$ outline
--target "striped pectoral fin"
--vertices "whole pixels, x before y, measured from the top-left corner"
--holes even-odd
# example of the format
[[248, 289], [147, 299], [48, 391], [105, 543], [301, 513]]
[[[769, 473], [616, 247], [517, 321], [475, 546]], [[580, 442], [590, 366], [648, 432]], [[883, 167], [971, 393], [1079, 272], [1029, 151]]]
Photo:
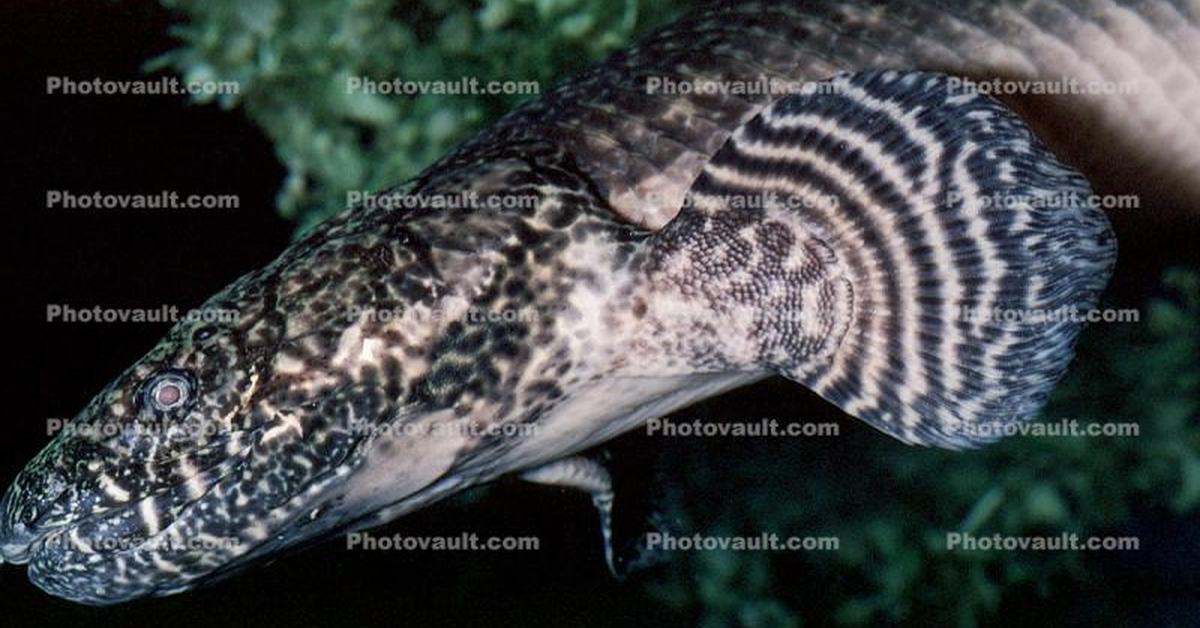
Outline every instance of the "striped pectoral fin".
[[765, 368], [805, 384], [841, 409], [906, 442], [953, 447], [969, 446], [990, 440], [998, 424], [1027, 419], [1037, 413], [1069, 362], [1081, 324], [1073, 316], [1094, 307], [1115, 260], [1115, 240], [1104, 214], [1088, 202], [1092, 192], [1085, 178], [1059, 163], [1015, 115], [987, 96], [954, 94], [945, 76], [930, 73], [864, 72], [810, 85], [810, 91], [781, 98], [737, 130], [705, 167], [680, 215], [655, 237], [649, 267], [660, 300], [693, 315], [702, 306], [710, 320], [692, 319], [717, 340], [693, 357], [703, 367]]

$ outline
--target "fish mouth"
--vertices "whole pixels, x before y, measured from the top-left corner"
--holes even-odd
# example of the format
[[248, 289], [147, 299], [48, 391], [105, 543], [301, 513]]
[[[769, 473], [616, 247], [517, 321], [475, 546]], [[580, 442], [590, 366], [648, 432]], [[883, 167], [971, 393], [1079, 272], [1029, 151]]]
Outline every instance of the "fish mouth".
[[46, 549], [61, 542], [62, 536], [70, 530], [70, 526], [61, 526], [36, 532], [16, 535], [9, 535], [7, 530], [0, 531], [0, 564], [9, 563], [16, 565], [25, 565], [36, 559]]
[[46, 530], [35, 533], [28, 530], [24, 523], [15, 520], [12, 491], [10, 490], [0, 498], [0, 564], [6, 563], [23, 564], [28, 562], [33, 546], [53, 530]]
[[[38, 555], [53, 548], [55, 540], [62, 540], [65, 534], [87, 530], [104, 530], [105, 524], [132, 513], [142, 514], [148, 506], [158, 506], [161, 512], [163, 503], [172, 504], [167, 515], [173, 517], [187, 509], [195, 499], [204, 495], [238, 468], [242, 451], [204, 468], [197, 469], [194, 475], [135, 497], [126, 503], [98, 507], [92, 497], [102, 489], [79, 490], [80, 479], [64, 479], [55, 469], [47, 470], [35, 460], [20, 473], [0, 498], [0, 563], [26, 564], [36, 559]], [[111, 528], [108, 535], [128, 534], [131, 530], [129, 526]], [[37, 480], [48, 475], [56, 476], [48, 491], [46, 483]], [[193, 492], [193, 498], [184, 500], [177, 497], [185, 490]]]
[[36, 544], [43, 540], [51, 531], [36, 535], [23, 534], [5, 529], [0, 529], [0, 564], [8, 563], [20, 565], [28, 562]]
[[47, 540], [64, 531], [67, 525], [38, 526], [36, 522], [28, 523], [22, 519], [22, 513], [15, 485], [5, 492], [0, 499], [0, 563], [25, 564], [43, 547]]
[[[235, 464], [200, 470], [195, 478], [136, 497], [125, 504], [90, 511], [79, 509], [52, 517], [35, 514], [60, 499], [60, 495], [22, 492], [18, 478], [0, 499], [0, 562], [27, 566], [30, 581], [49, 594], [88, 605], [107, 605], [150, 595], [162, 595], [186, 588], [217, 566], [236, 561], [243, 549], [232, 541], [210, 553], [206, 546], [189, 545], [187, 537], [198, 528], [204, 517], [197, 506], [212, 496], [212, 491], [240, 467]], [[173, 567], [174, 562], [188, 567]]]
[[78, 603], [97, 606], [114, 604], [145, 597], [169, 595], [218, 580], [254, 563], [257, 557], [276, 551], [291, 543], [284, 531], [292, 524], [290, 519], [281, 519], [283, 527], [262, 538], [246, 538], [240, 530], [229, 530], [223, 537], [205, 532], [196, 501], [185, 507], [174, 522], [153, 536], [129, 527], [129, 522], [139, 519], [138, 503], [65, 524], [31, 529], [6, 521], [0, 529], [0, 557], [5, 562], [27, 566], [29, 580], [46, 593]]
[[[10, 488], [0, 501], [0, 562], [27, 566], [29, 581], [48, 594], [86, 605], [104, 606], [152, 596], [166, 596], [220, 581], [253, 565], [266, 556], [322, 540], [348, 524], [345, 518], [312, 516], [318, 509], [324, 513], [339, 494], [347, 477], [333, 472], [318, 478], [322, 487], [290, 498], [286, 505], [259, 514], [252, 524], [211, 515], [225, 503], [223, 496], [240, 475], [237, 470], [207, 478], [201, 491], [185, 483], [176, 488], [200, 493], [170, 513], [152, 510], [168, 496], [169, 491], [143, 496], [124, 505], [93, 513], [77, 513], [68, 521], [21, 521], [25, 501], [38, 497]], [[157, 512], [164, 518], [161, 527], [145, 529], [147, 512]]]
[[[323, 451], [299, 448], [291, 455], [256, 456], [254, 447], [233, 451], [213, 465], [147, 491], [99, 502], [94, 498], [120, 490], [99, 482], [95, 489], [78, 476], [51, 483], [42, 481], [47, 464], [27, 466], [0, 501], [0, 556], [6, 562], [28, 564], [28, 578], [46, 593], [82, 604], [109, 605], [145, 597], [164, 596], [211, 584], [257, 563], [269, 556], [313, 544], [340, 532], [371, 527], [455, 490], [459, 483], [445, 480], [459, 454], [458, 435], [447, 429], [435, 455], [411, 456], [415, 446], [404, 435], [385, 432], [353, 442], [337, 460], [320, 459]], [[311, 469], [302, 480], [280, 484], [283, 469]]]

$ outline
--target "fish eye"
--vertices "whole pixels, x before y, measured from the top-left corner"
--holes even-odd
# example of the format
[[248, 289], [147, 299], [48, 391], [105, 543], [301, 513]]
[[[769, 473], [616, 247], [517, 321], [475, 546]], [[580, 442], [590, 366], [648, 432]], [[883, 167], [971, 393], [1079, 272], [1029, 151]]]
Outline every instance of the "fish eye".
[[192, 335], [193, 342], [201, 342], [213, 336], [216, 332], [216, 328], [211, 325], [206, 325], [196, 329]]
[[181, 371], [163, 371], [154, 376], [146, 382], [144, 390], [146, 399], [154, 409], [160, 412], [167, 412], [181, 407], [189, 403], [192, 398], [194, 386], [191, 378]]

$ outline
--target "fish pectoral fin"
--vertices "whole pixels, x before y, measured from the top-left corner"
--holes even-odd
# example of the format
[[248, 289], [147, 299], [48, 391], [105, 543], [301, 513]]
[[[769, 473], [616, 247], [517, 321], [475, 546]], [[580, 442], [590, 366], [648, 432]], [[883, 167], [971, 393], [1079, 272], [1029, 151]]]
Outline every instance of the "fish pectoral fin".
[[612, 514], [614, 495], [612, 478], [607, 468], [601, 462], [582, 456], [574, 456], [557, 460], [525, 471], [519, 474], [520, 479], [530, 482], [580, 490], [590, 495], [600, 517], [600, 525], [606, 563], [611, 573], [618, 579], [622, 578], [615, 565], [613, 545]]
[[1113, 268], [1117, 246], [1109, 224], [1082, 175], [1058, 161], [1016, 114], [985, 94], [957, 92], [948, 76], [930, 73], [866, 71], [808, 85], [799, 93], [782, 97], [737, 129], [702, 169], [678, 215], [650, 240], [641, 322], [649, 331], [640, 341], [637, 364], [696, 372], [770, 370], [803, 384], [849, 414], [907, 443], [959, 448], [995, 441], [1008, 425], [1036, 416], [1070, 361], [1085, 313], [1094, 308]]

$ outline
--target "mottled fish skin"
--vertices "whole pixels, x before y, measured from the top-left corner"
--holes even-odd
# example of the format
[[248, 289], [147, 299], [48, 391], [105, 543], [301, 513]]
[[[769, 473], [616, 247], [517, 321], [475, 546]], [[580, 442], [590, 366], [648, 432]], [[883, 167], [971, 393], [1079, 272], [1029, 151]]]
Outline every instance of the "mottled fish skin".
[[[908, 442], [957, 446], [977, 443], [955, 431], [963, 421], [1026, 419], [1065, 368], [1079, 326], [958, 328], [947, 323], [950, 304], [1093, 305], [1111, 270], [1115, 244], [1103, 215], [1083, 207], [1011, 217], [943, 203], [948, 191], [1089, 191], [1086, 180], [1061, 165], [1021, 122], [989, 98], [946, 99], [941, 75], [868, 73], [840, 78], [857, 90], [847, 99], [647, 95], [647, 77], [827, 79], [837, 71], [894, 67], [985, 75], [1045, 77], [1080, 69], [1057, 46], [1093, 51], [1071, 33], [1098, 28], [1141, 59], [1147, 49], [1182, 71], [1179, 85], [1150, 99], [1083, 99], [1099, 141], [1111, 140], [1154, 181], [1199, 158], [1196, 111], [1197, 10], [1195, 3], [1115, 2], [909, 3], [752, 3], [699, 10], [502, 119], [391, 195], [429, 199], [466, 195], [471, 207], [399, 210], [354, 207], [318, 227], [267, 266], [234, 282], [203, 307], [238, 313], [233, 323], [183, 323], [85, 407], [76, 423], [144, 426], [115, 437], [62, 433], [16, 479], [0, 505], [0, 557], [28, 565], [33, 582], [52, 594], [93, 605], [184, 591], [305, 541], [390, 520], [466, 487], [567, 457], [688, 403], [776, 373], [803, 382], [852, 415]], [[811, 197], [830, 184], [847, 200], [867, 189], [860, 213], [731, 212], [724, 204], [741, 181], [784, 186]], [[807, 123], [817, 139], [844, 135], [871, 118], [894, 143], [857, 145], [884, 159], [853, 164], [835, 141], [804, 144], [786, 130]], [[1152, 152], [1132, 139], [1150, 129], [1181, 138]], [[1094, 63], [1107, 77], [1126, 77], [1124, 66]], [[903, 374], [894, 365], [903, 355], [925, 366]], [[889, 260], [908, 283], [897, 287], [880, 260]], [[779, 166], [760, 165], [762, 150], [779, 150]], [[487, 426], [520, 424], [536, 429], [496, 433]], [[820, 173], [800, 166], [812, 157], [830, 165]], [[927, 344], [932, 319], [947, 339]], [[909, 131], [924, 138], [899, 154]], [[838, 117], [839, 102], [863, 116]], [[892, 184], [896, 202], [872, 187]], [[99, 540], [138, 540], [112, 548]], [[916, 120], [920, 106], [937, 114]], [[975, 121], [954, 125], [954, 113]]]
[[[363, 525], [359, 519], [407, 498], [388, 512], [408, 510], [453, 490], [514, 470], [495, 463], [520, 441], [488, 434], [488, 423], [539, 421], [573, 391], [607, 375], [603, 361], [581, 362], [581, 356], [613, 352], [618, 330], [596, 324], [576, 300], [601, 298], [627, 275], [634, 245], [647, 235], [612, 217], [562, 150], [544, 142], [524, 142], [479, 152], [479, 162], [411, 186], [408, 195], [432, 198], [473, 189], [482, 203], [528, 206], [527, 210], [466, 208], [434, 211], [350, 210], [317, 228], [270, 265], [237, 281], [201, 308], [239, 313], [235, 324], [180, 324], [146, 356], [102, 392], [75, 420], [92, 424], [144, 424], [144, 432], [110, 440], [60, 436], [20, 475], [5, 499], [5, 559], [30, 562], [30, 576], [48, 591], [90, 603], [189, 587], [190, 581], [234, 562], [273, 551], [281, 537], [288, 545], [325, 530]], [[83, 538], [156, 537], [174, 541], [207, 538], [219, 546], [202, 552], [127, 549], [101, 563]], [[146, 396], [160, 377], [184, 373], [197, 397], [174, 411], [158, 411]], [[411, 438], [372, 427], [390, 423], [411, 431], [426, 423], [430, 435]], [[57, 531], [70, 522], [72, 538], [59, 538]], [[179, 426], [158, 436], [165, 423]]]

